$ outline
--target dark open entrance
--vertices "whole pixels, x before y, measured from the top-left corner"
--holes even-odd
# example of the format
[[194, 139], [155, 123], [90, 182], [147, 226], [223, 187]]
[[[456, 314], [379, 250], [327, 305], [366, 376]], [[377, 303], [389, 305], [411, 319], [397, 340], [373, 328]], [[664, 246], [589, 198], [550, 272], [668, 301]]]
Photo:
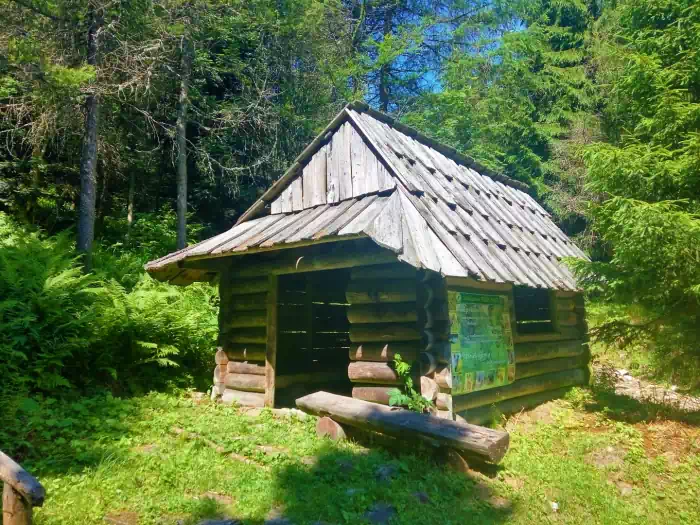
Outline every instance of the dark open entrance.
[[349, 328], [345, 293], [350, 271], [343, 269], [280, 276], [278, 296], [278, 327], [276, 381], [276, 406], [294, 406], [294, 400], [308, 393], [323, 390], [349, 396], [351, 388], [347, 372], [349, 361]]

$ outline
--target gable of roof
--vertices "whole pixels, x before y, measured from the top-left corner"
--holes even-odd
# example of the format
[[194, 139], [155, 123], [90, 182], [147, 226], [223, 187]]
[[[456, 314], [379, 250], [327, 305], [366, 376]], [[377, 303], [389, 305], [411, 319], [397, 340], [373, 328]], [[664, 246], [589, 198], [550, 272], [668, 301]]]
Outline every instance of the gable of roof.
[[[394, 252], [399, 260], [452, 277], [472, 277], [479, 280], [575, 291], [576, 283], [567, 267], [559, 261], [563, 256], [586, 257], [553, 222], [547, 212], [525, 191], [524, 185], [503, 177], [481, 175], [473, 161], [394, 122], [389, 117], [356, 103], [346, 107], [297, 159], [290, 169], [243, 215], [231, 230], [148, 264], [146, 268], [156, 276], [170, 274], [181, 261], [292, 247], [300, 243], [332, 241], [365, 236]], [[258, 217], [269, 207], [270, 214]]]

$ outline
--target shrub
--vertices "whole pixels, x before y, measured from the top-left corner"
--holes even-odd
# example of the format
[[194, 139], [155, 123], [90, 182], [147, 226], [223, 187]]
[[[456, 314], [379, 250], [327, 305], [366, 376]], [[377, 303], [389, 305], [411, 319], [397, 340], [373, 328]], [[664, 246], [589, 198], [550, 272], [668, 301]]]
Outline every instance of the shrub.
[[[125, 254], [121, 259], [115, 257], [93, 274], [84, 275], [74, 255], [74, 249], [67, 233], [51, 237], [19, 227], [5, 215], [0, 214], [0, 334], [0, 360], [3, 364], [3, 381], [0, 385], [0, 404], [10, 406], [30, 392], [60, 394], [71, 389], [108, 388], [125, 392], [137, 392], [174, 385], [184, 387], [205, 384], [216, 335], [218, 301], [215, 288], [202, 284], [179, 288], [154, 281], [140, 270], [138, 275], [133, 268], [141, 256]], [[120, 282], [110, 278], [110, 274], [120, 275]]]

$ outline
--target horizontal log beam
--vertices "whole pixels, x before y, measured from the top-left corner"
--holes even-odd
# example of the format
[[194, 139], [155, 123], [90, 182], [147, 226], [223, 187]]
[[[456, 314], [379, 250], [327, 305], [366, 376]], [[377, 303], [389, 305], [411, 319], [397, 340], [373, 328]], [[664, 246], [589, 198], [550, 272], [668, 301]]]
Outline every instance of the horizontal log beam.
[[264, 361], [266, 353], [266, 346], [263, 344], [227, 344], [224, 348], [229, 360], [248, 361]]
[[226, 387], [237, 390], [249, 392], [265, 392], [265, 376], [248, 374], [227, 373], [224, 379], [224, 383]]
[[453, 409], [458, 412], [503, 401], [509, 399], [555, 389], [584, 384], [589, 376], [587, 370], [581, 369], [573, 369], [541, 375], [524, 379], [518, 380], [506, 386], [484, 390], [460, 396], [453, 396]]
[[340, 243], [347, 246], [334, 252], [324, 254], [313, 250], [295, 250], [291, 253], [270, 259], [245, 260], [231, 270], [235, 278], [252, 277], [302, 273], [388, 263], [396, 260], [396, 256], [391, 252], [386, 250], [366, 249], [359, 249], [351, 240]]
[[268, 291], [269, 283], [267, 278], [263, 277], [248, 279], [242, 279], [237, 274], [226, 285], [222, 285], [222, 295], [235, 295], [233, 296], [265, 293]]
[[528, 334], [519, 334], [514, 336], [514, 343], [544, 342], [549, 341], [559, 341], [581, 339], [584, 334], [576, 327], [572, 327], [562, 326], [557, 332]]
[[255, 363], [249, 362], [229, 361], [227, 365], [227, 373], [234, 374], [243, 374], [258, 375], [265, 376], [265, 366], [264, 361]]
[[347, 373], [344, 367], [339, 367], [329, 370], [323, 370], [307, 373], [280, 375], [276, 376], [276, 388], [283, 388], [299, 384], [314, 384], [338, 381], [347, 381]]
[[553, 342], [522, 343], [514, 345], [516, 364], [566, 357], [573, 357], [581, 355], [587, 352], [587, 347], [582, 340], [569, 340], [571, 341]]
[[264, 394], [262, 393], [249, 392], [226, 388], [222, 396], [222, 403], [229, 404], [236, 403], [243, 406], [264, 408]]
[[363, 343], [356, 347], [351, 348], [349, 352], [350, 359], [354, 361], [365, 361], [388, 362], [393, 361], [396, 354], [400, 355], [403, 361], [411, 363], [418, 359], [420, 352], [420, 342], [409, 343], [393, 342], [391, 343]]
[[488, 461], [497, 462], [505, 455], [509, 444], [509, 437], [507, 433], [442, 419], [406, 410], [399, 410], [324, 392], [318, 392], [301, 398], [296, 401], [298, 407], [307, 412], [320, 416], [329, 416], [336, 422], [404, 439], [416, 439], [437, 447], [449, 447], [462, 452]]
[[457, 415], [462, 417], [469, 423], [478, 425], [500, 420], [501, 416], [505, 416], [518, 413], [524, 410], [528, 410], [546, 402], [564, 397], [571, 387], [566, 387], [557, 389], [540, 392], [524, 396], [514, 398], [493, 404], [475, 408], [459, 412]]
[[351, 324], [387, 323], [415, 323], [418, 318], [417, 304], [414, 302], [406, 303], [388, 303], [366, 304], [351, 304], [347, 309], [347, 318]]
[[401, 379], [396, 372], [388, 363], [356, 361], [351, 363], [348, 367], [348, 376], [351, 382], [358, 383], [380, 384], [387, 385], [401, 384]]
[[266, 344], [266, 329], [264, 328], [251, 328], [233, 329], [225, 333], [224, 337], [226, 342], [230, 344]]
[[353, 304], [389, 303], [416, 302], [417, 283], [413, 280], [406, 280], [384, 279], [382, 280], [358, 280], [350, 282], [346, 290], [346, 299], [348, 303]]
[[349, 333], [350, 341], [354, 343], [376, 342], [411, 341], [417, 341], [421, 339], [421, 334], [414, 323], [407, 324], [391, 323], [383, 324], [369, 324], [351, 325]]
[[397, 388], [395, 385], [357, 385], [352, 387], [352, 398], [374, 403], [385, 405], [389, 405], [390, 400], [390, 396], [389, 392]]
[[230, 329], [247, 328], [257, 328], [266, 326], [267, 314], [266, 310], [255, 310], [257, 311], [245, 312], [234, 312], [229, 319], [225, 321], [225, 326]]
[[517, 380], [569, 369], [580, 368], [585, 366], [587, 359], [583, 356], [578, 356], [574, 357], [570, 357], [529, 362], [516, 365], [516, 372], [515, 379]]
[[351, 280], [386, 279], [416, 279], [416, 268], [407, 264], [397, 263], [395, 264], [389, 264], [360, 267], [356, 267], [351, 270], [350, 276]]
[[230, 310], [236, 312], [241, 311], [262, 310], [266, 310], [267, 300], [267, 293], [263, 292], [264, 293], [258, 293], [232, 296], [230, 299], [230, 304], [229, 306]]

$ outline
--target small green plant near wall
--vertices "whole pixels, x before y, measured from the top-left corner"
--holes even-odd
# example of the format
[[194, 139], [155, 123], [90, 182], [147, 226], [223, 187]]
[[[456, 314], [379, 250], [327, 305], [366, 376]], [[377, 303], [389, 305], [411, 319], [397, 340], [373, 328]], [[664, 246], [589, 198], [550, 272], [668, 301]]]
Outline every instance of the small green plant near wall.
[[400, 354], [396, 354], [394, 360], [395, 369], [403, 384], [403, 391], [397, 388], [393, 389], [389, 391], [389, 400], [390, 406], [406, 406], [409, 410], [421, 413], [425, 413], [434, 409], [434, 404], [415, 390], [411, 372], [412, 366], [401, 358]]

